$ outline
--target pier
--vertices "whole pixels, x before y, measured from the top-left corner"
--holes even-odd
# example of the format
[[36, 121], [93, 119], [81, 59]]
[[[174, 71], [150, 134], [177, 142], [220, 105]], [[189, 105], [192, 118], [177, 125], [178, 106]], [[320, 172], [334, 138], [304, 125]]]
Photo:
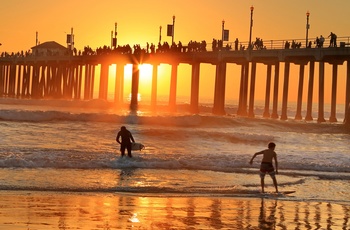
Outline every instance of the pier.
[[[264, 87], [265, 95], [265, 105], [262, 117], [287, 120], [287, 116], [290, 74], [290, 68], [292, 64], [299, 68], [299, 79], [297, 105], [294, 119], [310, 121], [315, 119], [319, 122], [326, 121], [324, 108], [325, 86], [325, 64], [332, 65], [331, 108], [329, 122], [338, 122], [336, 117], [338, 67], [346, 65], [346, 84], [344, 85], [346, 94], [344, 113], [346, 118], [350, 101], [350, 51], [348, 38], [337, 47], [284, 49], [282, 44], [273, 41], [263, 49], [218, 50], [212, 51], [190, 52], [184, 46], [182, 51], [122, 53], [113, 52], [100, 54], [84, 55], [64, 55], [40, 56], [36, 55], [0, 57], [0, 97], [13, 97], [37, 99], [65, 99], [88, 100], [93, 99], [93, 91], [95, 83], [95, 67], [100, 64], [100, 72], [98, 98], [107, 101], [109, 68], [112, 63], [116, 65], [114, 104], [123, 103], [124, 66], [130, 63], [133, 67], [132, 76], [130, 108], [136, 111], [138, 107], [139, 75], [139, 64], [151, 64], [153, 68], [151, 96], [151, 105], [154, 109], [157, 104], [157, 67], [161, 64], [171, 65], [171, 74], [169, 94], [169, 108], [176, 111], [177, 72], [179, 64], [187, 64], [191, 66], [190, 112], [199, 114], [199, 94], [200, 68], [201, 64], [210, 64], [216, 67], [212, 114], [222, 115], [226, 114], [225, 107], [226, 69], [228, 65], [238, 65], [241, 70], [239, 85], [239, 100], [237, 112], [238, 116], [254, 117], [255, 99], [255, 91], [257, 87]], [[266, 82], [258, 85], [256, 81], [258, 65], [266, 65]], [[313, 92], [318, 86], [318, 118], [312, 118], [313, 105]], [[307, 90], [307, 109], [306, 114], [302, 115], [302, 102], [304, 86]], [[318, 85], [314, 84], [314, 79], [318, 77]], [[283, 81], [283, 87], [279, 88], [279, 81]], [[282, 96], [282, 103], [278, 100], [280, 92]], [[304, 82], [305, 74], [308, 79], [306, 86]], [[318, 68], [318, 76], [315, 76], [315, 68]], [[282, 62], [284, 69], [280, 68]], [[309, 71], [305, 73], [306, 66]], [[281, 108], [277, 107], [281, 104]]]

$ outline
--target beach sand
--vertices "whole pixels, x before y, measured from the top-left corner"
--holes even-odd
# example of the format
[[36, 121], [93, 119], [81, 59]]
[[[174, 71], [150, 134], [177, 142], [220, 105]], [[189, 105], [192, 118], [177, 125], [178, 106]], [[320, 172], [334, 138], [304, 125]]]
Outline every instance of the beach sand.
[[97, 193], [77, 193], [21, 191], [0, 191], [0, 229], [12, 230], [23, 229], [31, 230], [38, 229], [124, 229], [350, 229], [350, 205], [319, 202], [305, 202], [274, 198], [230, 197], [204, 197], [199, 195], [179, 196], [173, 194], [158, 196], [154, 195]]

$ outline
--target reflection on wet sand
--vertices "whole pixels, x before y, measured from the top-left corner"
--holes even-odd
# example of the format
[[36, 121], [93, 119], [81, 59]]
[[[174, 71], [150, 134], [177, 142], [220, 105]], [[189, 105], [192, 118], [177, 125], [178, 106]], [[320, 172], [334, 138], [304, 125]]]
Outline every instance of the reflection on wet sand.
[[[259, 220], [259, 229], [275, 229], [276, 225], [276, 219], [275, 221], [276, 214], [277, 200], [276, 200], [273, 202], [271, 202], [271, 206], [267, 207], [265, 207], [265, 202], [263, 197], [261, 200], [260, 212], [258, 222]], [[270, 213], [267, 213], [268, 212]]]
[[246, 198], [178, 196], [139, 196], [140, 194], [106, 194], [39, 192], [1, 191], [0, 196], [0, 229], [92, 229], [180, 229], [319, 229], [350, 229], [350, 205], [319, 202], [304, 202], [263, 198]]

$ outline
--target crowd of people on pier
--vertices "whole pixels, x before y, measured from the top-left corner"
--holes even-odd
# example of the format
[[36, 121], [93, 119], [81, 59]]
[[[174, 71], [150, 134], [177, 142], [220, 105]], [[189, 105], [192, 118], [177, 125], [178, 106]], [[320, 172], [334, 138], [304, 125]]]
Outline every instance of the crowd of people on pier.
[[[207, 42], [203, 40], [199, 42], [191, 40], [185, 45], [180, 41], [177, 43], [173, 42], [170, 44], [166, 41], [162, 43], [160, 42], [156, 45], [152, 43], [151, 44], [147, 43], [145, 48], [138, 44], [132, 46], [128, 44], [124, 45], [119, 45], [115, 47], [107, 46], [107, 45], [93, 49], [86, 45], [83, 50], [78, 51], [75, 47], [72, 51], [66, 53], [69, 55], [79, 56], [92, 55], [101, 55], [117, 53], [120, 54], [148, 54], [172, 52], [205, 52], [210, 51], [207, 48]], [[224, 46], [224, 41], [219, 39], [214, 38], [211, 44], [211, 51], [216, 52], [219, 51], [228, 51], [233, 50], [237, 51], [246, 49], [246, 47], [239, 42], [237, 37], [233, 43], [228, 42]], [[24, 57], [37, 55], [30, 50], [13, 53], [1, 52], [0, 57]], [[317, 40], [308, 42], [306, 48], [323, 48], [326, 38], [321, 35], [315, 39]], [[264, 43], [262, 38], [256, 37], [255, 41], [250, 44], [248, 43], [248, 49], [262, 50], [267, 48]], [[295, 49], [302, 48], [302, 43], [295, 40], [291, 40], [293, 42], [285, 41], [284, 46], [285, 49]], [[337, 35], [332, 31], [328, 37], [330, 40], [329, 47], [337, 47]], [[230, 45], [233, 44], [234, 48]]]
[[332, 32], [331, 32], [329, 36], [327, 37], [330, 38], [330, 47], [337, 47], [337, 35]]
[[[301, 42], [296, 42], [294, 39], [291, 44], [289, 41], [286, 41], [284, 47], [286, 49], [290, 49], [290, 48], [294, 49], [301, 48], [302, 46]], [[317, 36], [314, 42], [315, 45], [314, 48], [322, 48], [324, 47], [325, 39], [321, 34], [320, 37]], [[330, 47], [337, 47], [337, 35], [332, 32], [331, 32], [328, 38], [330, 38], [329, 48]], [[312, 41], [309, 41], [306, 48], [313, 48], [312, 45]]]
[[252, 44], [253, 48], [257, 49], [258, 50], [266, 49], [266, 48], [263, 43], [263, 39], [262, 39], [258, 37], [257, 37], [255, 42]]
[[319, 37], [316, 37], [315, 44], [317, 49], [318, 48], [322, 48], [324, 43], [325, 39], [321, 34], [319, 39]]
[[207, 52], [207, 44], [204, 40], [200, 42], [194, 41], [191, 40], [185, 47], [180, 40], [177, 44], [174, 42], [170, 46], [168, 42], [158, 43], [157, 48], [152, 42], [151, 44], [147, 43], [145, 47], [140, 47], [142, 46], [138, 44], [131, 47], [129, 44], [121, 46], [114, 47], [106, 46], [100, 47], [95, 50], [88, 46], [84, 47], [84, 51], [80, 51], [75, 55], [97, 55], [117, 53], [120, 54], [152, 54], [156, 53], [175, 52]]
[[290, 49], [290, 48], [294, 49], [301, 48], [301, 42], [297, 42], [294, 40], [293, 39], [291, 44], [289, 41], [284, 42], [286, 43], [285, 44], [284, 48], [286, 49]]
[[[331, 32], [329, 36], [327, 37], [331, 39], [330, 40], [329, 47], [337, 47], [337, 35], [332, 32]], [[316, 39], [314, 43], [315, 44], [315, 48], [323, 48], [325, 40], [325, 39], [321, 34], [320, 37], [316, 37]], [[311, 43], [308, 44], [310, 44], [308, 48], [312, 48], [311, 45]]]
[[27, 51], [15, 52], [10, 53], [6, 52], [2, 52], [0, 56], [0, 57], [4, 58], [5, 57], [24, 57], [28, 56], [32, 54], [30, 50]]

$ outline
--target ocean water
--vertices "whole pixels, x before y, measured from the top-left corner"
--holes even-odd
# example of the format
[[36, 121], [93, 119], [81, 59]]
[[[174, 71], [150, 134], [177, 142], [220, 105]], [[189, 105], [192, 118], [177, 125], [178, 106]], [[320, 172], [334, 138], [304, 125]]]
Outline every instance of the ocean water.
[[[66, 192], [108, 193], [129, 193], [156, 196], [190, 196], [194, 195], [209, 196], [255, 197], [260, 192], [260, 180], [258, 171], [261, 158], [257, 157], [252, 166], [248, 163], [254, 153], [266, 148], [268, 143], [272, 141], [277, 144], [276, 151], [278, 155], [279, 171], [277, 178], [280, 192], [294, 190], [294, 194], [280, 198], [285, 200], [326, 202], [350, 205], [350, 130], [345, 128], [341, 123], [321, 123], [290, 120], [284, 121], [270, 119], [238, 117], [234, 115], [216, 116], [209, 113], [194, 115], [187, 113], [152, 113], [145, 110], [131, 113], [126, 109], [115, 109], [100, 101], [81, 102], [63, 101], [37, 101], [10, 99], [2, 99], [0, 107], [0, 190], [41, 192], [45, 191]], [[116, 133], [123, 124], [132, 132], [136, 142], [142, 142], [146, 147], [141, 151], [133, 151], [133, 158], [120, 157], [119, 147], [115, 141]], [[274, 191], [271, 179], [267, 176], [265, 180], [267, 191]]]

